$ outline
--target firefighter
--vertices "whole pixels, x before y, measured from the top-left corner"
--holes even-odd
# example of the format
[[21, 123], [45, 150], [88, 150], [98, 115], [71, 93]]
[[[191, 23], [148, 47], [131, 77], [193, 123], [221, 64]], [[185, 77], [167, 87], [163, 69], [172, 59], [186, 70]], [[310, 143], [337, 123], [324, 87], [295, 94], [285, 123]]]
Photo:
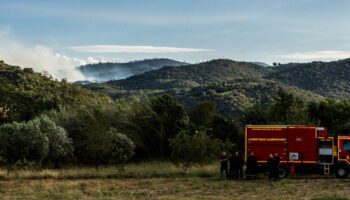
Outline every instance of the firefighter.
[[237, 152], [236, 156], [237, 154], [238, 164], [238, 173], [239, 179], [243, 179], [244, 174], [243, 173], [243, 169], [245, 162], [244, 163], [244, 159], [241, 154], [240, 156], [238, 152]]
[[234, 167], [236, 166], [235, 162], [234, 155], [230, 154], [232, 155], [229, 157], [229, 179], [232, 180], [234, 179], [234, 174], [235, 170]]
[[274, 154], [273, 161], [274, 177], [275, 180], [279, 180], [280, 179], [279, 176], [280, 158], [280, 157], [277, 152]]
[[270, 180], [274, 180], [274, 169], [273, 160], [274, 162], [273, 157], [273, 155], [271, 154], [269, 154], [269, 156], [267, 160], [268, 175], [268, 179]]
[[238, 151], [236, 151], [232, 157], [230, 159], [230, 178], [233, 179], [239, 179], [243, 178], [243, 171], [244, 161], [242, 157], [240, 156]]
[[249, 179], [256, 179], [257, 167], [258, 166], [257, 159], [254, 153], [255, 152], [251, 152], [249, 156], [247, 157], [246, 166], [247, 167], [246, 170], [246, 178]]
[[224, 151], [223, 151], [221, 156], [220, 159], [220, 165], [221, 163], [220, 170], [222, 178], [224, 174], [226, 178], [229, 178], [228, 165], [228, 160], [229, 158], [226, 152]]

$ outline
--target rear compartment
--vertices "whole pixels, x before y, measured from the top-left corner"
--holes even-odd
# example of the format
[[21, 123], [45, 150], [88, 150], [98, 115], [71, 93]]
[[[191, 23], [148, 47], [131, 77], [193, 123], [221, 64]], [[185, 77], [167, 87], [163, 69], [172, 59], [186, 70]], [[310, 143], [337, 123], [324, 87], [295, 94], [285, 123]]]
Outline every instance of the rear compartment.
[[289, 162], [298, 163], [318, 163], [319, 159], [318, 154], [319, 154], [318, 143], [318, 127], [312, 126], [289, 126], [285, 125], [265, 126], [253, 125], [255, 126], [246, 126], [246, 137], [245, 141], [246, 151], [245, 157], [253, 151], [256, 156], [259, 163], [265, 163], [269, 155], [277, 153], [281, 158], [281, 163], [291, 163]]

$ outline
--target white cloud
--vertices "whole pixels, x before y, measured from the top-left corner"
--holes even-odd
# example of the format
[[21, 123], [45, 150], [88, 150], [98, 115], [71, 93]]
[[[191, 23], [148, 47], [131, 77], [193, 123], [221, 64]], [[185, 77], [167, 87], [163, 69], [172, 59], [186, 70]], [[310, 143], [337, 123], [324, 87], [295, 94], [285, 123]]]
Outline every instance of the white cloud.
[[17, 65], [21, 67], [27, 67], [32, 68], [36, 71], [41, 72], [46, 71], [54, 77], [60, 79], [65, 78], [70, 81], [82, 80], [86, 78], [76, 69], [76, 66], [99, 62], [99, 60], [91, 57], [89, 57], [86, 59], [81, 59], [73, 57], [68, 56], [54, 52], [51, 48], [43, 45], [39, 45], [31, 46], [25, 45], [10, 36], [10, 31], [6, 30], [0, 29], [0, 60], [3, 60], [7, 63], [13, 65]]
[[323, 51], [317, 51], [301, 52], [297, 52], [289, 54], [279, 55], [277, 57], [288, 59], [301, 60], [332, 60], [349, 58], [350, 56], [350, 51], [343, 51], [329, 50], [325, 50]]
[[68, 48], [78, 52], [97, 53], [178, 53], [199, 52], [204, 52], [211, 51], [213, 50], [205, 49], [185, 48], [171, 47], [167, 47], [145, 46], [137, 46], [117, 45], [91, 45], [87, 46], [80, 46], [68, 47]]

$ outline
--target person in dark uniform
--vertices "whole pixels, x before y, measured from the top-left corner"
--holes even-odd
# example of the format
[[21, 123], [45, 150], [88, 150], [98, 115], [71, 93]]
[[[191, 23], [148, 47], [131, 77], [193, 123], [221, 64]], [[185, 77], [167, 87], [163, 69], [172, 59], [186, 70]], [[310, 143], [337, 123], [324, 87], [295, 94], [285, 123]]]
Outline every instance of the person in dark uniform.
[[244, 174], [243, 169], [245, 162], [244, 163], [244, 159], [237, 151], [237, 158], [238, 162], [237, 160], [238, 166], [238, 175], [239, 179], [243, 179]]
[[235, 165], [236, 167], [235, 160], [235, 156], [233, 155], [232, 154], [229, 158], [229, 179], [232, 180], [234, 179]]
[[246, 170], [246, 177], [248, 180], [251, 179], [256, 179], [257, 170], [258, 162], [257, 164], [257, 159], [254, 153], [255, 152], [251, 152], [249, 156], [247, 157], [246, 166], [247, 167]]
[[273, 155], [271, 154], [269, 154], [269, 156], [267, 160], [268, 177], [269, 180], [274, 180], [274, 165], [272, 164], [274, 164], [273, 160], [274, 162]]
[[229, 178], [228, 165], [228, 160], [229, 158], [226, 152], [224, 151], [223, 151], [221, 156], [220, 158], [220, 162], [221, 166], [220, 167], [221, 176], [223, 177], [223, 175], [227, 178]]
[[243, 178], [243, 173], [244, 159], [240, 156], [238, 151], [236, 151], [234, 155], [230, 158], [230, 178], [233, 179], [239, 179]]
[[277, 152], [276, 154], [275, 152], [273, 159], [274, 176], [275, 181], [276, 180], [279, 180], [280, 179], [279, 174], [280, 161], [280, 157]]

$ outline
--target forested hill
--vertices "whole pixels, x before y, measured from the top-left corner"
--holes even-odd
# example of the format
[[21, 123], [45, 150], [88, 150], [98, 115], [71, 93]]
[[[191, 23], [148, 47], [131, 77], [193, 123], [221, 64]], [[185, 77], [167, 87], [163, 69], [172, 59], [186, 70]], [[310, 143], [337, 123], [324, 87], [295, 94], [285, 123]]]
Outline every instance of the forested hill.
[[58, 81], [47, 75], [35, 72], [30, 68], [21, 69], [20, 67], [9, 65], [0, 60], [0, 120], [0, 124], [6, 122], [29, 120], [43, 112], [52, 109], [56, 109], [61, 105], [88, 105], [99, 102], [106, 103], [111, 102], [110, 98], [102, 94], [95, 93], [76, 85], [70, 84], [65, 81]]
[[252, 63], [240, 62], [224, 59], [219, 59], [192, 65], [177, 67], [165, 67], [161, 69], [148, 72], [125, 79], [106, 82], [108, 85], [118, 87], [125, 89], [158, 89], [189, 88], [224, 81], [229, 81], [239, 79], [263, 77], [270, 69]]
[[124, 63], [101, 63], [84, 65], [79, 67], [80, 70], [83, 74], [86, 77], [90, 80], [101, 81], [116, 80], [126, 78], [135, 75], [143, 73], [149, 71], [159, 69], [165, 66], [181, 66], [188, 65], [188, 63], [181, 62], [169, 59], [163, 58], [158, 59], [148, 59], [139, 61], [135, 61]]
[[280, 89], [287, 91], [297, 97], [307, 102], [310, 101], [319, 101], [325, 98], [321, 96], [309, 91], [304, 90], [275, 81], [258, 78], [259, 79], [241, 79], [195, 87], [190, 89], [173, 90], [167, 91], [171, 94], [178, 100], [184, 104], [189, 109], [193, 108], [198, 102], [207, 101], [211, 101], [216, 102], [218, 112], [225, 116], [231, 117], [234, 116], [239, 116], [244, 109], [258, 103], [266, 104], [274, 99]]
[[276, 67], [265, 67], [252, 63], [244, 62], [240, 62], [224, 59], [219, 59], [202, 63], [177, 67], [165, 67], [161, 69], [151, 71], [121, 80], [110, 81], [103, 84], [92, 84], [84, 86], [91, 90], [104, 93], [116, 99], [134, 96], [145, 95], [154, 95], [162, 93], [171, 93], [186, 106], [190, 108], [197, 103], [204, 100], [211, 100], [216, 102], [218, 110], [223, 114], [228, 115], [236, 115], [245, 107], [252, 105], [257, 102], [265, 102], [275, 94], [278, 88], [282, 88], [300, 97], [305, 101], [314, 100], [320, 100], [326, 98], [333, 98], [337, 99], [350, 98], [350, 59], [331, 62], [293, 63], [280, 65]]
[[114, 88], [137, 90], [164, 90], [178, 88], [189, 88], [201, 86], [214, 83], [229, 81], [241, 79], [260, 78], [277, 81], [288, 85], [297, 87], [326, 97], [339, 99], [350, 98], [350, 59], [328, 62], [294, 63], [280, 65], [276, 67], [264, 67], [251, 63], [220, 59], [202, 63], [180, 67], [167, 67], [157, 70], [152, 71], [125, 79], [121, 80], [107, 82], [107, 85]]
[[332, 98], [342, 99], [346, 98], [350, 98], [350, 59], [341, 60], [332, 62], [316, 62], [296, 64], [291, 64], [281, 65], [277, 67], [275, 71], [267, 76], [266, 78], [276, 80], [284, 83], [290, 85], [296, 86], [303, 89], [312, 91], [321, 95]]

